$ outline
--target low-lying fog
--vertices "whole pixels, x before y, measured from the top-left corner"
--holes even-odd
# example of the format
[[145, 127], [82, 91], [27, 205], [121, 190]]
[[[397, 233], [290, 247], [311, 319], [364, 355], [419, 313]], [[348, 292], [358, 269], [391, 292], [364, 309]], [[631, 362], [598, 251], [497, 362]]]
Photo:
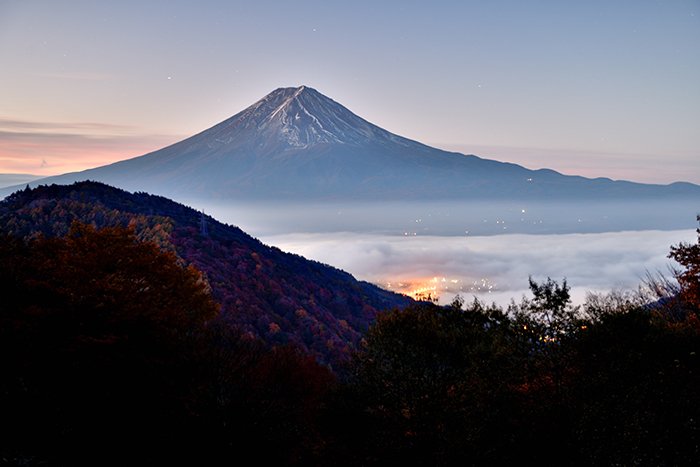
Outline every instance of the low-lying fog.
[[451, 236], [474, 235], [493, 235], [515, 233], [537, 234], [590, 233], [633, 230], [665, 230], [694, 229], [697, 225], [696, 216], [700, 211], [700, 201], [677, 201], [612, 202], [598, 201], [584, 203], [562, 202], [506, 202], [502, 201], [492, 202], [364, 202], [350, 203], [346, 202], [312, 203], [246, 202], [221, 204], [193, 202], [186, 203], [201, 209], [218, 220], [238, 226], [252, 235], [261, 236], [285, 233], [318, 233], [341, 232], [374, 233], [412, 236], [416, 235]]
[[585, 234], [529, 235], [518, 234], [494, 236], [456, 237], [423, 236], [409, 237], [350, 233], [290, 234], [262, 237], [263, 242], [349, 271], [357, 277], [390, 289], [408, 293], [420, 291], [425, 295], [439, 296], [441, 302], [448, 302], [459, 292], [466, 300], [475, 295], [482, 299], [506, 305], [513, 297], [517, 301], [526, 291], [530, 274], [537, 280], [549, 277], [560, 280], [566, 276], [576, 302], [581, 303], [587, 291], [607, 291], [614, 288], [636, 288], [647, 272], [667, 272], [671, 262], [667, 257], [670, 245], [683, 241], [694, 241], [694, 230], [650, 231]]
[[190, 203], [218, 220], [235, 225], [266, 243], [344, 269], [359, 278], [403, 293], [422, 292], [424, 296], [439, 296], [441, 303], [449, 302], [458, 292], [468, 301], [474, 294], [483, 300], [506, 304], [513, 298], [517, 300], [527, 291], [528, 275], [540, 281], [548, 276], [558, 280], [567, 277], [575, 302], [582, 302], [587, 291], [608, 291], [614, 288], [636, 288], [647, 272], [667, 272], [672, 260], [667, 258], [669, 247], [682, 241], [696, 242], [696, 215], [700, 206], [687, 201], [683, 203], [654, 202], [640, 203], [592, 203], [576, 205], [553, 202], [549, 203], [367, 203], [214, 205], [201, 203]]

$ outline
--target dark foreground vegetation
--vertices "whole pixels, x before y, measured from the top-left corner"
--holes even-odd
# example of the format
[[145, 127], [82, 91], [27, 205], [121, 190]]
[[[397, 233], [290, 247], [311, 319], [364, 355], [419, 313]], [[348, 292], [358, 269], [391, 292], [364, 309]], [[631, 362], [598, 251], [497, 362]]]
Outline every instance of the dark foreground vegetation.
[[477, 302], [441, 307], [426, 303], [380, 315], [353, 361], [335, 374], [292, 347], [269, 347], [216, 319], [218, 306], [210, 297], [206, 283], [194, 268], [182, 268], [174, 254], [138, 240], [132, 230], [118, 228], [96, 229], [76, 223], [66, 237], [25, 240], [5, 236], [0, 243], [0, 360], [1, 462], [10, 465], [134, 465], [181, 460], [200, 465], [231, 465], [251, 456], [267, 465], [500, 465], [697, 465], [699, 457], [699, 293], [700, 244], [674, 247], [671, 255], [681, 263], [678, 289], [653, 304], [622, 294], [592, 298], [582, 309], [570, 307], [566, 282], [530, 283], [533, 297], [504, 310]]
[[28, 239], [43, 235], [49, 237], [66, 236], [74, 220], [97, 227], [131, 227], [140, 240], [154, 242], [163, 250], [174, 252], [181, 263], [196, 266], [211, 288], [211, 295], [220, 306], [220, 319], [244, 333], [272, 345], [291, 345], [325, 363], [334, 364], [348, 360], [379, 311], [408, 304], [413, 301], [405, 296], [387, 291], [366, 282], [358, 281], [346, 272], [263, 244], [236, 227], [224, 224], [193, 209], [163, 197], [142, 193], [131, 193], [98, 182], [81, 182], [66, 186], [54, 185], [22, 190], [0, 202], [0, 233]]
[[76, 222], [64, 236], [1, 237], [0, 245], [0, 465], [230, 465], [255, 463], [270, 465], [700, 465], [700, 367], [697, 354], [700, 346], [700, 244], [672, 246], [671, 256], [681, 264], [674, 281], [649, 280], [654, 296], [623, 293], [591, 297], [583, 307], [571, 307], [567, 282], [531, 282], [532, 297], [504, 309], [476, 302], [440, 307], [426, 302], [380, 314], [347, 364], [331, 369], [294, 345], [276, 345], [242, 331], [223, 318], [204, 276], [169, 249], [138, 237], [134, 227], [97, 228]]

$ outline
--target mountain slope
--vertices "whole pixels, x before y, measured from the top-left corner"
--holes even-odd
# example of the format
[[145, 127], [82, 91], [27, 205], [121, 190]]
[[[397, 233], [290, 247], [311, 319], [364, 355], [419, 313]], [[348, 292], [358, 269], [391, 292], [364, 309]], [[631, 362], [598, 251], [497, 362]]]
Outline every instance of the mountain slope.
[[196, 135], [152, 153], [99, 168], [50, 178], [34, 183], [69, 183], [79, 180], [97, 180], [131, 190], [142, 190], [178, 198], [227, 199], [417, 199], [572, 198], [576, 199], [599, 198], [700, 196], [700, 186], [684, 183], [661, 186], [563, 175], [551, 170], [530, 170], [520, 166], [441, 150], [395, 135], [366, 121], [331, 99], [308, 87], [303, 86], [296, 88], [279, 88], [234, 116]]
[[220, 223], [192, 209], [164, 198], [143, 193], [130, 193], [97, 182], [81, 182], [70, 186], [43, 186], [37, 189], [20, 191], [0, 202], [0, 232], [28, 238], [39, 233], [50, 236], [65, 235], [73, 219], [99, 226], [132, 225], [141, 239], [157, 242], [162, 248], [174, 250], [185, 263], [192, 264], [206, 274], [215, 299], [222, 305], [222, 319], [272, 344], [294, 343], [324, 361], [331, 362], [344, 358], [358, 343], [362, 333], [380, 310], [411, 303], [409, 298], [354, 279], [349, 273], [267, 246], [235, 227]]
[[4, 187], [21, 185], [21, 184], [33, 181], [44, 177], [35, 175], [27, 174], [18, 174], [15, 173], [11, 174], [0, 174], [0, 188], [4, 188]]

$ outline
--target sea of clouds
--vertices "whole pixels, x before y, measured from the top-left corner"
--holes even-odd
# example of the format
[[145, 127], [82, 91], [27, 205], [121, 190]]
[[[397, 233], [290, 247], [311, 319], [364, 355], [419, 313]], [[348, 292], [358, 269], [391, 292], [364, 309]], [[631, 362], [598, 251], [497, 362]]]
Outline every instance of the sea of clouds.
[[558, 280], [565, 278], [571, 287], [574, 302], [581, 303], [589, 291], [602, 292], [618, 289], [636, 289], [648, 272], [669, 274], [669, 268], [675, 264], [668, 257], [670, 246], [683, 242], [695, 242], [697, 235], [693, 229], [668, 231], [637, 231], [579, 234], [533, 235], [518, 234], [483, 236], [411, 236], [352, 233], [305, 233], [272, 235], [261, 238], [263, 242], [348, 271], [357, 278], [405, 292], [420, 287], [436, 287], [442, 303], [450, 301], [457, 292], [469, 301], [474, 295], [483, 300], [506, 305], [513, 297], [517, 302], [528, 289], [528, 276], [540, 281], [548, 277]]

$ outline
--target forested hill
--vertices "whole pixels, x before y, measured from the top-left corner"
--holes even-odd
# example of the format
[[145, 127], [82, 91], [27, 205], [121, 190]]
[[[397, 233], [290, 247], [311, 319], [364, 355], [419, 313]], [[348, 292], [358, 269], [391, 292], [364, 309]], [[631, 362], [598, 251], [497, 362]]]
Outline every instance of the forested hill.
[[325, 362], [333, 362], [344, 358], [358, 343], [361, 335], [381, 310], [409, 305], [410, 299], [355, 279], [344, 271], [265, 245], [236, 227], [224, 224], [193, 209], [162, 197], [139, 192], [131, 193], [97, 182], [79, 182], [68, 186], [50, 185], [17, 192], [0, 202], [0, 232], [26, 238], [37, 235], [64, 236], [74, 220], [98, 226], [132, 226], [140, 239], [155, 242], [163, 249], [174, 250], [184, 263], [193, 265], [205, 274], [215, 299], [221, 304], [221, 319], [271, 344], [294, 344]]

